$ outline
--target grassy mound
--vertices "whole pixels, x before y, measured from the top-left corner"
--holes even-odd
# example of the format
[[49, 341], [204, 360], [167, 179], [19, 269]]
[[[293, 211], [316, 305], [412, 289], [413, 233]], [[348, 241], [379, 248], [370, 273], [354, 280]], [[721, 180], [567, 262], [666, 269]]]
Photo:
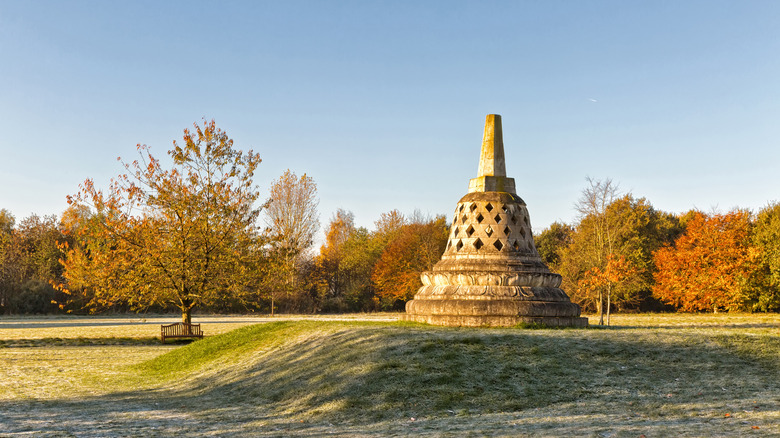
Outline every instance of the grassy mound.
[[314, 420], [367, 422], [424, 416], [435, 417], [514, 412], [564, 403], [624, 404], [648, 415], [680, 414], [693, 403], [716, 404], [727, 392], [731, 401], [740, 400], [748, 410], [762, 388], [778, 389], [772, 377], [778, 371], [778, 338], [746, 340], [739, 335], [655, 331], [637, 330], [567, 330], [455, 329], [403, 324], [298, 321], [273, 323], [247, 327], [186, 345], [136, 367], [139, 374], [152, 381], [177, 403], [197, 402], [201, 409], [218, 411], [229, 406], [258, 407], [268, 416]]

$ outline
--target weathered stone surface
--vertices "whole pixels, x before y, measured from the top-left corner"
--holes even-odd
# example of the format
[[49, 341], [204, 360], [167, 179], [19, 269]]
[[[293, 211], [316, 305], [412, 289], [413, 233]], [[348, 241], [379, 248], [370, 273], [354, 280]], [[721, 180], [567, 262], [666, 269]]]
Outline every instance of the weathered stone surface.
[[515, 184], [514, 179], [506, 177], [504, 149], [501, 120], [501, 115], [490, 114], [486, 119], [477, 178], [471, 179], [469, 183], [469, 192], [498, 192], [515, 193]]
[[459, 201], [455, 211], [447, 247], [440, 261], [428, 272], [421, 274], [423, 286], [406, 306], [406, 320], [442, 325], [467, 326], [504, 326], [522, 323], [536, 323], [554, 326], [587, 327], [587, 319], [580, 317], [580, 309], [560, 288], [561, 276], [551, 272], [541, 259], [535, 248], [528, 211], [525, 203], [515, 192], [514, 179], [506, 177], [501, 119], [500, 115], [487, 115], [483, 139], [478, 177], [469, 181], [469, 193]]

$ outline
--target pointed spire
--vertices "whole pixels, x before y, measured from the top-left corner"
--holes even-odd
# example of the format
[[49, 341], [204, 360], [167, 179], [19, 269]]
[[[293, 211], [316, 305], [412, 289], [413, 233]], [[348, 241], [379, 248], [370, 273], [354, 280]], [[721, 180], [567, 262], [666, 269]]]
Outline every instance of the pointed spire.
[[501, 116], [497, 114], [488, 114], [486, 118], [478, 172], [478, 177], [470, 180], [469, 187], [469, 192], [486, 192], [490, 191], [505, 192], [515, 194], [515, 187], [514, 178], [506, 178], [506, 171], [502, 129]]
[[478, 177], [485, 176], [506, 176], [504, 149], [502, 130], [501, 116], [496, 114], [490, 114], [486, 116], [479, 166]]

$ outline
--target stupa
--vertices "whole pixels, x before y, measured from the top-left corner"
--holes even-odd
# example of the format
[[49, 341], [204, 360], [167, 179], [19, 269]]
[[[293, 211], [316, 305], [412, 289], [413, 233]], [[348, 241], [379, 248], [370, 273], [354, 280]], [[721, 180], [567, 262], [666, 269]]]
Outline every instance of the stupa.
[[406, 305], [405, 320], [448, 326], [511, 326], [521, 323], [534, 323], [553, 326], [586, 327], [588, 318], [580, 317], [580, 307], [571, 301], [565, 292], [560, 288], [562, 277], [550, 271], [540, 257], [534, 244], [529, 215], [525, 203], [516, 193], [514, 179], [506, 176], [501, 115], [491, 114], [486, 119], [477, 179], [470, 179], [468, 193], [457, 203], [446, 249], [440, 261], [429, 271], [421, 275], [423, 285]]

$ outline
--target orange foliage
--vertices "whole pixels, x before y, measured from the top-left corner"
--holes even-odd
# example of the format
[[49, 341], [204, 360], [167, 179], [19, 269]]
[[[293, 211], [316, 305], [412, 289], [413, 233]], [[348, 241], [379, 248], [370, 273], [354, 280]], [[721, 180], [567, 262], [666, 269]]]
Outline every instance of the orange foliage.
[[395, 238], [391, 240], [376, 264], [371, 277], [376, 289], [377, 296], [387, 305], [392, 305], [398, 301], [406, 301], [411, 300], [416, 292], [422, 285], [420, 274], [424, 271], [430, 269], [440, 258], [445, 248], [447, 240], [447, 229], [445, 219], [441, 217], [424, 224], [416, 223], [401, 226]]
[[612, 296], [614, 287], [635, 275], [639, 270], [622, 255], [618, 257], [614, 253], [609, 253], [604, 268], [596, 266], [585, 272], [577, 283], [578, 293], [584, 296], [594, 296], [595, 300], [598, 304], [600, 320], [599, 324], [603, 324], [604, 297], [606, 297], [606, 308], [607, 324], [609, 324], [610, 309], [612, 304]]
[[742, 210], [736, 210], [728, 213], [708, 215], [700, 212], [694, 212], [688, 222], [685, 234], [678, 238], [674, 245], [660, 249], [653, 255], [657, 270], [654, 276], [655, 282], [652, 293], [663, 302], [676, 306], [679, 311], [715, 311], [719, 309], [734, 310], [742, 308], [744, 282], [755, 268], [756, 263], [754, 252], [750, 250], [750, 230], [751, 226], [750, 213]]
[[581, 290], [590, 291], [596, 291], [609, 286], [619, 283], [632, 275], [636, 272], [636, 268], [631, 265], [622, 254], [619, 258], [614, 254], [609, 254], [607, 258], [607, 263], [604, 269], [598, 267], [594, 267], [587, 271], [579, 281], [578, 286]]
[[68, 225], [75, 241], [63, 261], [67, 283], [65, 289], [83, 291], [90, 301], [89, 307], [97, 309], [123, 303], [134, 309], [143, 309], [154, 305], [179, 307], [184, 321], [189, 322], [192, 308], [230, 298], [242, 301], [255, 298], [249, 294], [256, 281], [256, 266], [262, 242], [255, 223], [260, 211], [254, 204], [260, 195], [251, 176], [261, 161], [257, 154], [233, 149], [233, 142], [212, 120], [185, 131], [182, 144], [175, 142], [170, 154], [175, 168], [165, 170], [145, 145], [138, 145], [140, 159], [123, 165], [128, 171], [112, 181], [107, 192], [97, 189], [91, 179], [84, 181], [78, 194], [67, 197], [72, 209]]

